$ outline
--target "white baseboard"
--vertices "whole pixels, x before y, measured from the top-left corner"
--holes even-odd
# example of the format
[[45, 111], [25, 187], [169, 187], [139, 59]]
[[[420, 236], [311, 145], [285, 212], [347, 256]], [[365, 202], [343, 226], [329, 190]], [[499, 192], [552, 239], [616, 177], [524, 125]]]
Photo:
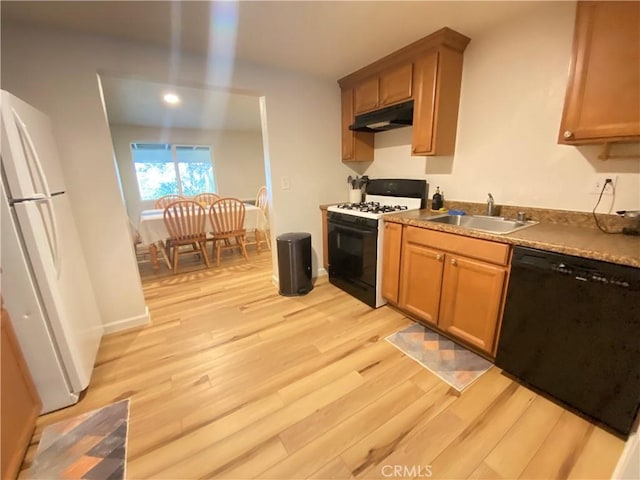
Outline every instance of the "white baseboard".
[[628, 439], [611, 478], [615, 480], [635, 480], [640, 478], [640, 436], [638, 431], [634, 431]]
[[104, 325], [104, 334], [109, 334], [137, 327], [149, 325], [150, 321], [150, 316], [149, 311], [146, 305], [144, 314], [115, 321]]
[[328, 273], [325, 268], [321, 267], [317, 269], [317, 277], [324, 276], [328, 275]]

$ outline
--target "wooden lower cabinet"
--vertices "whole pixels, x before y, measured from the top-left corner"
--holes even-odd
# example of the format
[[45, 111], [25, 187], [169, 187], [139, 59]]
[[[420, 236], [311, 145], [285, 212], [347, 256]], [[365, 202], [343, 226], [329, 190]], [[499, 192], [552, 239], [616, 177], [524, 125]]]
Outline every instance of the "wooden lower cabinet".
[[406, 242], [403, 246], [403, 259], [401, 272], [400, 307], [422, 319], [437, 326], [439, 315], [439, 306], [441, 291], [444, 253], [421, 245]]
[[0, 335], [1, 339], [0, 350], [1, 355], [0, 390], [0, 397], [1, 407], [0, 414], [1, 450], [0, 479], [16, 478], [26, 450], [30, 442], [37, 418], [41, 409], [41, 402], [22, 354], [7, 313], [2, 308]]
[[[451, 335], [493, 356], [508, 271], [509, 246], [478, 239], [408, 226], [403, 228], [399, 282], [398, 307], [420, 320], [426, 322]], [[383, 259], [384, 266], [392, 261], [390, 256]], [[391, 252], [385, 249], [385, 256]], [[394, 300], [382, 293], [387, 299]]]
[[438, 326], [444, 331], [464, 340], [487, 352], [492, 352], [500, 310], [507, 268], [489, 264], [484, 262], [455, 255], [447, 255], [445, 260], [443, 285], [440, 303], [441, 308]]
[[328, 274], [328, 229], [327, 216], [327, 212], [326, 208], [321, 210], [322, 222], [322, 230], [323, 252], [323, 266]]
[[394, 304], [398, 303], [400, 277], [400, 269], [402, 242], [402, 225], [398, 224], [385, 222], [384, 226], [383, 241], [383, 256], [382, 269], [381, 290], [382, 296]]

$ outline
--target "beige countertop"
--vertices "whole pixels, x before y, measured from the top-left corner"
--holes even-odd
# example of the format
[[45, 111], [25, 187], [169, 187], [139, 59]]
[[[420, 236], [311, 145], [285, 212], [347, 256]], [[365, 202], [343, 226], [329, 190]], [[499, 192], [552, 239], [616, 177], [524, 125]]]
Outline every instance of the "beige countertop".
[[429, 210], [421, 210], [385, 215], [384, 221], [409, 225], [503, 243], [528, 247], [614, 263], [640, 268], [640, 237], [617, 234], [605, 234], [598, 229], [567, 225], [542, 222], [536, 225], [518, 231], [511, 234], [500, 235], [477, 231], [461, 227], [430, 222], [420, 219], [429, 216], [438, 215]]

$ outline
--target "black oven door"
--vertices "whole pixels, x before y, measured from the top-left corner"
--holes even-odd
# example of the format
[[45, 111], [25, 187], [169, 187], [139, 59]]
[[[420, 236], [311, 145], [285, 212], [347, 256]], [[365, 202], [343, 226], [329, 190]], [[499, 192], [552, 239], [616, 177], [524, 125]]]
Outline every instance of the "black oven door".
[[329, 212], [328, 223], [329, 280], [333, 284], [369, 305], [375, 308], [376, 298], [376, 278], [378, 227], [378, 220], [358, 217], [352, 215]]

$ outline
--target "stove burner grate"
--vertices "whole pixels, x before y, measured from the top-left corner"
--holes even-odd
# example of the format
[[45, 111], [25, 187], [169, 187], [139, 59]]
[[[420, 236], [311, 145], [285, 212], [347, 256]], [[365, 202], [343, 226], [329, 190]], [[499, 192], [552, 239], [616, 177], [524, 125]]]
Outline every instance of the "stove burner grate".
[[407, 210], [409, 208], [404, 205], [382, 205], [378, 202], [361, 202], [359, 203], [346, 203], [337, 205], [338, 208], [348, 210], [353, 210], [362, 212], [375, 213], [387, 213], [391, 212]]

